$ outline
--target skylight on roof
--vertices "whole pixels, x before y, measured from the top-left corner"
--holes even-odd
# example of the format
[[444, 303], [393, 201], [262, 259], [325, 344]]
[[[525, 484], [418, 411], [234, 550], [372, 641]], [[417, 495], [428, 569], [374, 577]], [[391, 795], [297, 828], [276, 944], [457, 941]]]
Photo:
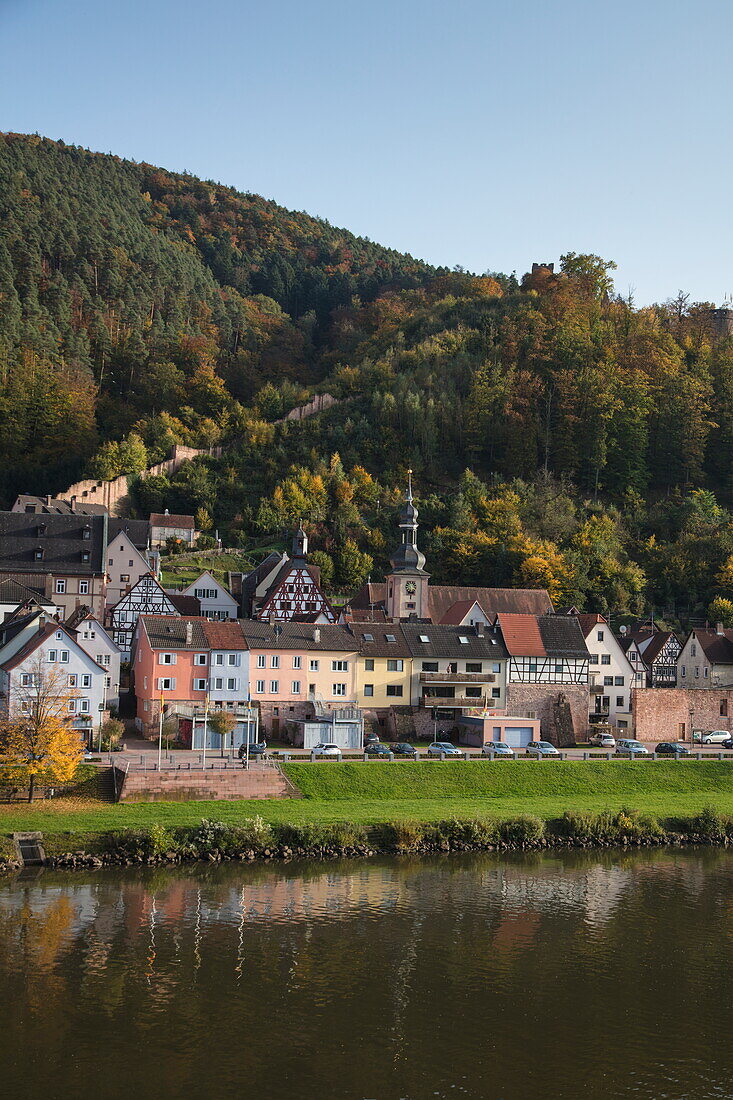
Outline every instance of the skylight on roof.
[[392, 634], [386, 634], [385, 636], [385, 640], [392, 643], [396, 642], [396, 636]]
[[363, 640], [369, 642], [373, 642], [374, 640], [374, 636], [370, 633], [365, 633], [363, 636]]
[[459, 642], [462, 644], [468, 644], [468, 637], [464, 636], [459, 636]]
[[420, 635], [419, 636], [419, 641], [423, 643], [430, 643], [430, 638], [426, 635], [422, 634]]

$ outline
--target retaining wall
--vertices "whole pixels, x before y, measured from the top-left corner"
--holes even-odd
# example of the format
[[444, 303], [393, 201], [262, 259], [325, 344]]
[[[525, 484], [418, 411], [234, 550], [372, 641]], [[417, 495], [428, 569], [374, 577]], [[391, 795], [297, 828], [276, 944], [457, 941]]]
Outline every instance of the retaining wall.
[[260, 799], [284, 798], [291, 797], [292, 791], [283, 775], [274, 767], [262, 765], [251, 765], [249, 769], [239, 768], [204, 771], [194, 769], [182, 771], [129, 771], [124, 780], [119, 801], [132, 802]]
[[656, 742], [663, 741], [690, 740], [690, 724], [694, 730], [724, 730], [733, 731], [733, 688], [711, 689], [697, 688], [634, 688], [632, 692], [632, 712], [634, 719], [634, 735], [639, 740]]

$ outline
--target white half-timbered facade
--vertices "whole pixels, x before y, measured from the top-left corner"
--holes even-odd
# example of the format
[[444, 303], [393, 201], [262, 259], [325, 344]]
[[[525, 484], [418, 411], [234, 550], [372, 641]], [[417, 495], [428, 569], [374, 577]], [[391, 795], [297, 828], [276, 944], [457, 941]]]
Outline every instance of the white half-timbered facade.
[[129, 660], [134, 632], [141, 614], [177, 616], [181, 615], [170, 595], [166, 592], [152, 574], [147, 574], [139, 579], [130, 591], [113, 608], [110, 615], [109, 628], [113, 641], [121, 651], [123, 660]]
[[516, 684], [565, 685], [587, 685], [589, 677], [589, 654], [577, 618], [569, 616], [510, 614], [500, 613], [496, 618], [508, 655], [507, 682]]
[[295, 620], [329, 624], [336, 622], [336, 614], [330, 603], [320, 588], [319, 579], [309, 564], [304, 559], [288, 561], [280, 570], [267, 596], [254, 617], [262, 621], [273, 619], [277, 621]]

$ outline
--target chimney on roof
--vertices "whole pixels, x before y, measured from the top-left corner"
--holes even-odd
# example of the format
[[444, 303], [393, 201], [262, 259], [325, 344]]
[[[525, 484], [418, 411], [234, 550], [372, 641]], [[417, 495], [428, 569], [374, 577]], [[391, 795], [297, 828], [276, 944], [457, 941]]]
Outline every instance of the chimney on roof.
[[43, 612], [39, 617], [39, 632], [43, 632], [45, 628], [47, 619], [45, 614]]
[[268, 616], [268, 622], [271, 627], [274, 626], [275, 622], [275, 617], [274, 612], [270, 612]]
[[475, 624], [475, 629], [478, 637], [484, 637], [484, 629], [485, 625], [483, 621], [477, 621]]
[[720, 635], [724, 635], [724, 631], [722, 622], [718, 622], [717, 624], [716, 622], [716, 634]]
[[315, 643], [320, 643], [321, 639], [321, 634], [320, 627], [316, 626], [313, 633], [313, 639]]
[[191, 646], [193, 635], [193, 625], [190, 621], [186, 622], [185, 635], [186, 644]]

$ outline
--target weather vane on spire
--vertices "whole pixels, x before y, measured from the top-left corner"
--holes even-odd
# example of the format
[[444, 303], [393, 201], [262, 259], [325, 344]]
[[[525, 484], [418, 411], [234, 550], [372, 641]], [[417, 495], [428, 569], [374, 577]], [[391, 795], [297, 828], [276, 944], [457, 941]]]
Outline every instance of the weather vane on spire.
[[408, 489], [407, 500], [411, 503], [413, 498], [412, 491], [412, 469], [408, 469]]

